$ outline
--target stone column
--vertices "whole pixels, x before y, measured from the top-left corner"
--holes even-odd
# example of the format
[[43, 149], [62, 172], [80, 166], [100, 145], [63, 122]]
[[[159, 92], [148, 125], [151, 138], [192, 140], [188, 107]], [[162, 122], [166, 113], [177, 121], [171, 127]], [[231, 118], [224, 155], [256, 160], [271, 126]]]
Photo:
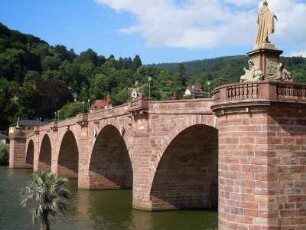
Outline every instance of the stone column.
[[85, 137], [81, 137], [79, 140], [79, 159], [78, 178], [78, 188], [83, 189], [90, 189], [89, 171], [89, 167], [88, 165], [90, 153], [90, 141], [89, 139]]
[[38, 169], [38, 165], [39, 157], [40, 149], [41, 133], [39, 132], [38, 131], [36, 135], [33, 139], [34, 145], [34, 156], [33, 167], [33, 171], [37, 171]]
[[9, 158], [9, 167], [12, 168], [27, 168], [26, 159], [26, 135], [20, 130], [16, 130], [16, 132], [12, 134], [11, 133], [9, 137], [10, 139]]
[[152, 148], [150, 140], [150, 126], [148, 110], [149, 110], [149, 100], [141, 97], [134, 100], [129, 103], [129, 108], [131, 123], [130, 121], [131, 131], [131, 136], [130, 141], [133, 142], [129, 144], [130, 148], [129, 151], [132, 158], [133, 176], [133, 207], [137, 209], [151, 210], [152, 206], [150, 197], [150, 193], [153, 177], [152, 169], [150, 167]]
[[254, 229], [291, 229], [300, 230], [306, 228], [306, 166], [306, 85], [261, 82], [256, 83], [228, 85], [217, 88], [214, 92], [216, 102], [212, 108], [218, 117], [219, 144], [219, 230]]
[[89, 130], [94, 130], [94, 122], [88, 122], [88, 114], [81, 114], [83, 115], [78, 115], [78, 120], [77, 122], [79, 126], [78, 129], [78, 137], [76, 137], [78, 140], [79, 161], [78, 170], [78, 188], [81, 189], [90, 189], [89, 169], [90, 159], [91, 144], [93, 140], [93, 135], [92, 131], [90, 134]]

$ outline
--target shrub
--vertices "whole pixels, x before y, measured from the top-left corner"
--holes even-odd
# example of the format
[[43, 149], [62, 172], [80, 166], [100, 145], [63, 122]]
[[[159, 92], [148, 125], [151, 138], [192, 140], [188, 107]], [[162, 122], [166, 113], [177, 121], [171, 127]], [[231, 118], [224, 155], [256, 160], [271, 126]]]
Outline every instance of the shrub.
[[7, 147], [5, 143], [0, 143], [0, 165], [7, 165], [8, 163], [8, 152]]

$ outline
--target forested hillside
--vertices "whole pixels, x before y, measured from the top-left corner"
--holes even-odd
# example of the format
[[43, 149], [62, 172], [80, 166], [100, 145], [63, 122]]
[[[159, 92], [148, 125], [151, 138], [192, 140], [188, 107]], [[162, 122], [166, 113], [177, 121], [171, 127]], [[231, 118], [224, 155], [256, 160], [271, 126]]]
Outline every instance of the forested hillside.
[[[109, 92], [113, 105], [121, 104], [127, 101], [130, 95], [130, 88], [134, 86], [137, 80], [138, 86], [143, 93], [147, 95], [148, 87], [148, 76], [155, 78], [151, 84], [151, 95], [157, 99], [168, 99], [174, 91], [180, 92], [182, 89], [182, 83], [178, 75], [170, 75], [166, 70], [143, 66], [139, 56], [115, 59], [113, 55], [106, 57], [99, 55], [91, 49], [86, 50], [78, 55], [72, 50], [67, 50], [65, 46], [60, 45], [52, 46], [39, 38], [8, 29], [5, 25], [0, 23], [0, 130], [6, 130], [8, 125], [16, 121], [18, 117], [23, 118], [47, 120], [54, 118], [54, 113], [66, 105], [65, 110], [60, 112], [60, 118], [65, 118], [74, 114], [88, 109], [89, 103], [97, 99], [103, 99]], [[71, 104], [74, 100], [73, 95], [75, 95], [77, 101]], [[67, 107], [68, 102], [71, 106]]]
[[[151, 89], [151, 96], [156, 99], [168, 99], [175, 91], [180, 98], [187, 84], [196, 83], [207, 91], [207, 81], [211, 80], [212, 88], [221, 84], [229, 82], [236, 82], [243, 73], [243, 67], [247, 65], [247, 58], [243, 56], [228, 57], [182, 63], [153, 65], [145, 66], [138, 55], [131, 57], [115, 59], [113, 55], [106, 57], [98, 54], [92, 48], [78, 54], [62, 45], [51, 46], [46, 42], [36, 37], [8, 29], [5, 25], [0, 23], [0, 130], [6, 130], [9, 124], [16, 122], [18, 117], [23, 118], [49, 120], [54, 118], [54, 113], [60, 110], [60, 118], [65, 118], [86, 110], [95, 99], [103, 99], [109, 92], [111, 96], [112, 104], [117, 105], [126, 102], [130, 96], [130, 90], [134, 85], [136, 81], [141, 92], [148, 96], [148, 76], [152, 76]], [[284, 62], [295, 77], [295, 81], [306, 82], [306, 74], [305, 59], [298, 57], [294, 58], [285, 58]]]
[[[239, 56], [223, 57], [212, 59], [200, 60], [188, 62], [178, 63], [167, 63], [152, 65], [155, 67], [160, 68], [164, 68], [168, 70], [172, 73], [176, 73], [179, 72], [180, 68], [183, 68], [186, 73], [186, 75], [192, 78], [198, 78], [202, 76], [207, 77], [210, 79], [222, 78], [227, 80], [231, 82], [238, 82], [241, 75], [244, 74], [243, 67], [247, 66], [248, 57], [246, 56]], [[306, 59], [302, 57], [281, 57], [280, 61], [285, 65], [285, 68], [289, 70], [292, 74], [295, 82], [306, 82]]]

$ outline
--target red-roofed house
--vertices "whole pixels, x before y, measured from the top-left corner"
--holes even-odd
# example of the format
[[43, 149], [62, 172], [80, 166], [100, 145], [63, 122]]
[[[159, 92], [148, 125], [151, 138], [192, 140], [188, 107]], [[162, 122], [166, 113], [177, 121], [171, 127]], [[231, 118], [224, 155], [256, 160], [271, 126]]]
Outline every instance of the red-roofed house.
[[96, 100], [95, 100], [91, 107], [92, 110], [96, 110], [105, 109], [107, 107], [111, 106], [111, 104], [110, 95], [108, 94], [105, 99], [101, 100], [102, 99]]

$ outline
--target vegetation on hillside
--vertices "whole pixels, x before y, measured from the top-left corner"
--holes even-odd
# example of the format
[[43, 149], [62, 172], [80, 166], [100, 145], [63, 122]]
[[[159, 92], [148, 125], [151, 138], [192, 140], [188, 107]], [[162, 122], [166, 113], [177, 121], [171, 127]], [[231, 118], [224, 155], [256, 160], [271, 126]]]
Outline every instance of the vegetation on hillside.
[[4, 143], [0, 143], [0, 165], [7, 165], [8, 163], [8, 152], [7, 145]]
[[[0, 23], [0, 130], [6, 130], [9, 124], [16, 122], [18, 117], [23, 118], [47, 120], [54, 118], [56, 112], [60, 110], [60, 118], [65, 118], [88, 109], [88, 102], [92, 102], [97, 99], [102, 99], [110, 92], [112, 105], [122, 104], [130, 98], [131, 89], [138, 81], [138, 89], [148, 97], [148, 75], [154, 79], [150, 84], [152, 97], [158, 100], [169, 99], [175, 91], [180, 99], [187, 84], [196, 84], [200, 86], [206, 91], [208, 90], [207, 81], [211, 81], [211, 89], [224, 83], [237, 82], [243, 73], [243, 67], [247, 67], [247, 56], [241, 56], [227, 57], [181, 63], [152, 65], [144, 66], [138, 54], [133, 58], [116, 58], [112, 55], [106, 57], [99, 55], [91, 49], [86, 50], [78, 55], [72, 49], [68, 50], [64, 45], [51, 46], [44, 41], [36, 37], [11, 30]], [[283, 62], [287, 65], [287, 69], [293, 73], [294, 80], [298, 82], [306, 82], [306, 59], [299, 57], [284, 58]]]
[[[248, 58], [245, 54], [240, 56], [235, 56], [223, 57], [211, 59], [201, 60], [179, 63], [165, 63], [153, 65], [154, 67], [167, 69], [171, 73], [178, 73], [180, 69], [184, 68], [185, 73], [190, 79], [194, 78], [194, 81], [199, 78], [204, 77], [210, 80], [217, 79], [225, 79], [229, 82], [238, 82], [240, 77], [240, 76], [244, 74], [243, 67], [247, 67]], [[291, 73], [292, 73], [294, 82], [306, 83], [306, 59], [302, 57], [281, 57], [280, 60]]]

